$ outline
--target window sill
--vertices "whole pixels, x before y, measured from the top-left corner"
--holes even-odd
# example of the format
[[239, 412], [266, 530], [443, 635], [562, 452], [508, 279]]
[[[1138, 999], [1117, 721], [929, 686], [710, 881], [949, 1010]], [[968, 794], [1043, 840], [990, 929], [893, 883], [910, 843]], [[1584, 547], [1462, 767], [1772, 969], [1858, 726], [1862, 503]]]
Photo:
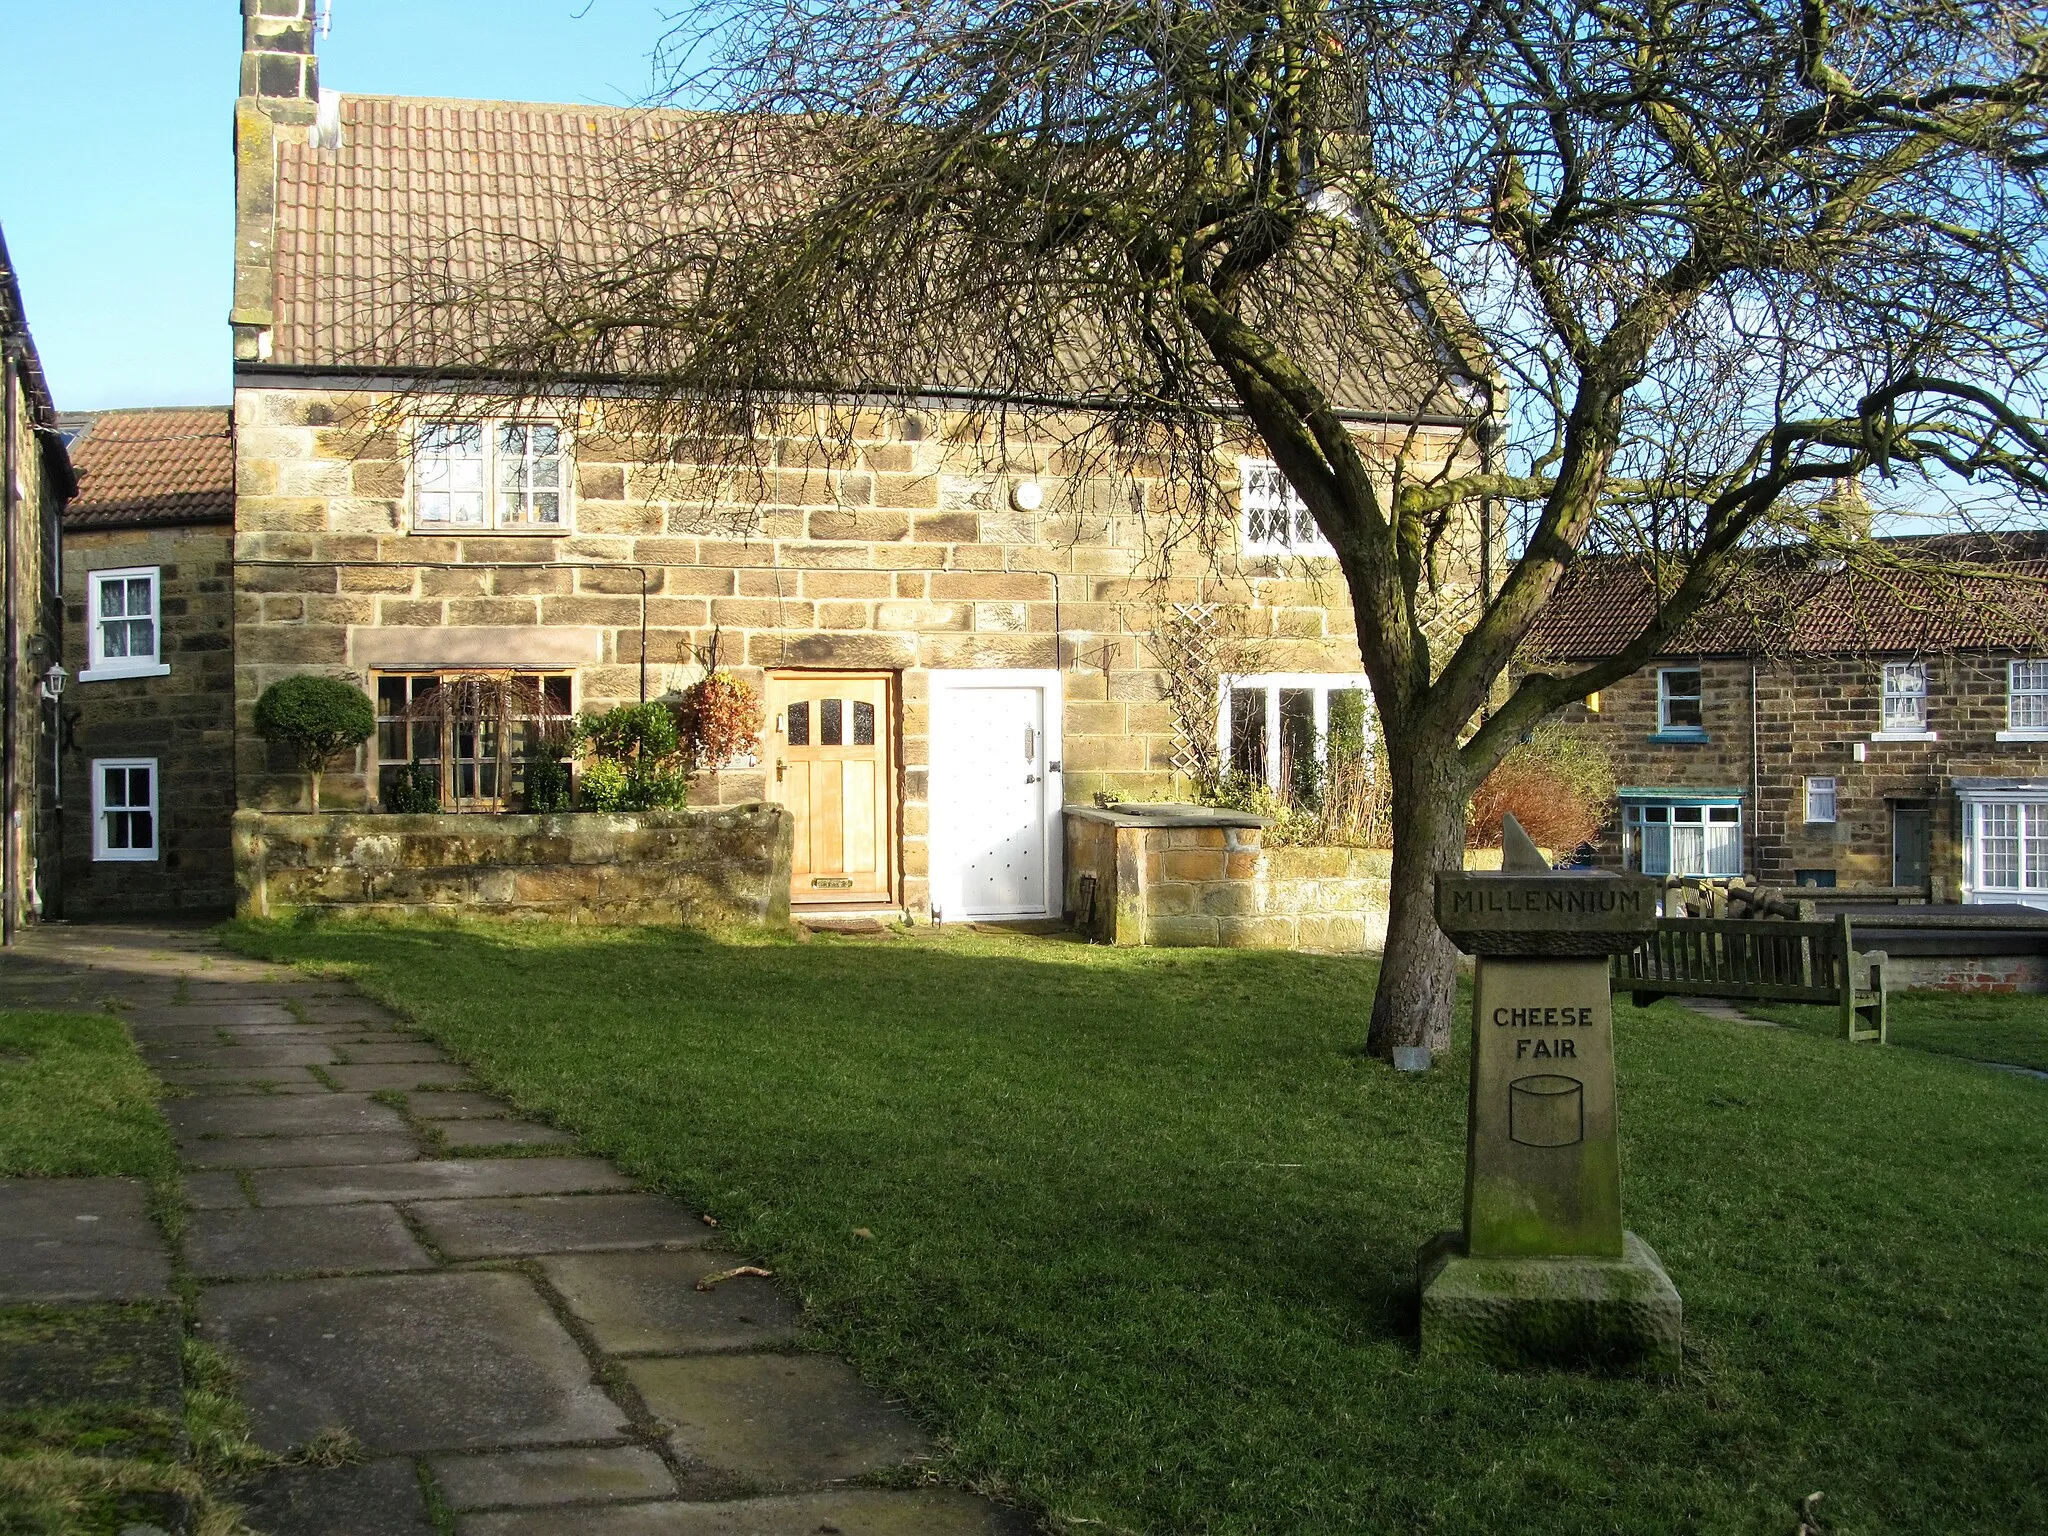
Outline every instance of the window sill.
[[1995, 740], [2002, 743], [2009, 742], [2048, 742], [2048, 730], [2008, 730], [1995, 733]]
[[169, 675], [172, 669], [168, 664], [159, 663], [133, 667], [109, 667], [91, 668], [81, 671], [76, 678], [80, 682], [106, 681], [132, 678], [156, 677]]
[[155, 862], [160, 857], [156, 851], [140, 852], [112, 851], [100, 851], [93, 854], [93, 862]]
[[1938, 740], [1938, 734], [1932, 731], [1881, 731], [1870, 735], [1869, 740], [1873, 742], [1932, 742]]
[[1684, 729], [1658, 731], [1649, 735], [1646, 739], [1652, 744], [1705, 744], [1711, 739], [1705, 730]]
[[565, 525], [537, 526], [520, 526], [500, 528], [481, 527], [473, 525], [415, 524], [409, 530], [412, 535], [438, 537], [510, 537], [514, 538], [529, 537], [562, 538], [575, 536], [573, 529]]

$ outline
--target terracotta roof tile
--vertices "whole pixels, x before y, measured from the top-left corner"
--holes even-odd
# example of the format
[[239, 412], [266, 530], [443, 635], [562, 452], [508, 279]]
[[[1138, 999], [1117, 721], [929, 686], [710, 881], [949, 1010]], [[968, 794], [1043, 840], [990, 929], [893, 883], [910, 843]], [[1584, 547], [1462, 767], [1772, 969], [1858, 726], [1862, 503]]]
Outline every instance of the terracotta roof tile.
[[81, 482], [80, 493], [65, 509], [64, 526], [74, 529], [233, 520], [234, 478], [230, 411], [225, 407], [114, 411], [67, 419], [65, 424], [84, 423], [69, 450]]
[[[1777, 654], [1921, 653], [1963, 649], [2038, 650], [2048, 644], [2048, 530], [2021, 534], [1922, 536], [1874, 540], [1869, 558], [1835, 571], [1795, 553], [1768, 562], [1748, 581], [1696, 619], [1663, 651], [1666, 656]], [[1645, 565], [1631, 558], [1590, 556], [1570, 570], [1523, 646], [1525, 658], [1582, 661], [1613, 655], [1639, 634], [1653, 613], [1653, 592]]]

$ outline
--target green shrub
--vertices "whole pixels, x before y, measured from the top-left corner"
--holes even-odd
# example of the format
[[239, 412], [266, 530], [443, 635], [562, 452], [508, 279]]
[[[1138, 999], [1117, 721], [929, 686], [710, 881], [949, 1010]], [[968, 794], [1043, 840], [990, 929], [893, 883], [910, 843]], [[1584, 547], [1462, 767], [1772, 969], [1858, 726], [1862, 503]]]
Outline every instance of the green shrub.
[[300, 767], [310, 774], [312, 809], [318, 811], [321, 777], [325, 766], [334, 756], [367, 740], [377, 728], [374, 708], [369, 698], [353, 684], [333, 677], [303, 674], [272, 683], [260, 696], [254, 711], [254, 727], [263, 738], [289, 747]]
[[388, 812], [402, 814], [433, 813], [440, 810], [440, 773], [438, 765], [414, 761], [399, 769], [385, 797], [384, 809]]
[[650, 703], [624, 705], [581, 721], [580, 734], [589, 749], [599, 756], [622, 762], [662, 760], [676, 755], [680, 741], [674, 714], [666, 704]]
[[549, 814], [567, 811], [570, 807], [572, 778], [570, 770], [565, 763], [551, 756], [536, 756], [527, 760], [524, 766], [523, 808], [533, 814]]
[[627, 773], [624, 765], [610, 758], [596, 757], [586, 765], [581, 776], [581, 808], [591, 811], [617, 811], [623, 809], [627, 788]]

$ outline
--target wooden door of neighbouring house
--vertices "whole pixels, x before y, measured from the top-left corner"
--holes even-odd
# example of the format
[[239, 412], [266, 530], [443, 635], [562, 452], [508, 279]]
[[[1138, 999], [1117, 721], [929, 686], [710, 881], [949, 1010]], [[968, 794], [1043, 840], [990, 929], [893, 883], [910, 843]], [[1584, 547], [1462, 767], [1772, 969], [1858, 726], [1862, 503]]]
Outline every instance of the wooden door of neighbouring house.
[[894, 896], [894, 764], [890, 673], [790, 672], [771, 674], [768, 685], [768, 776], [771, 796], [790, 810], [795, 821], [791, 900], [796, 905], [892, 903]]

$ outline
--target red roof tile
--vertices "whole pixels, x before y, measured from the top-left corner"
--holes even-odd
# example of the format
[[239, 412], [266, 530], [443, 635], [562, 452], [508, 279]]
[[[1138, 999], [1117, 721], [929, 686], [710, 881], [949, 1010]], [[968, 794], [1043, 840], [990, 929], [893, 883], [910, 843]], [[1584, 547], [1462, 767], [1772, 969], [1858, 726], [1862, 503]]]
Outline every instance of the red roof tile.
[[85, 424], [70, 446], [70, 456], [82, 483], [80, 493], [65, 509], [64, 524], [70, 529], [222, 521], [231, 521], [234, 514], [234, 476], [230, 411], [225, 407], [109, 411], [82, 418]]
[[[1664, 648], [1664, 655], [1915, 653], [1964, 649], [2040, 650], [2048, 643], [2048, 531], [2005, 535], [1944, 535], [1874, 540], [1866, 557], [1835, 571], [1799, 552], [1770, 559]], [[1654, 596], [1646, 565], [1632, 558], [1588, 556], [1568, 573], [1523, 646], [1524, 658], [1582, 661], [1613, 655], [1639, 634], [1654, 612]]]

